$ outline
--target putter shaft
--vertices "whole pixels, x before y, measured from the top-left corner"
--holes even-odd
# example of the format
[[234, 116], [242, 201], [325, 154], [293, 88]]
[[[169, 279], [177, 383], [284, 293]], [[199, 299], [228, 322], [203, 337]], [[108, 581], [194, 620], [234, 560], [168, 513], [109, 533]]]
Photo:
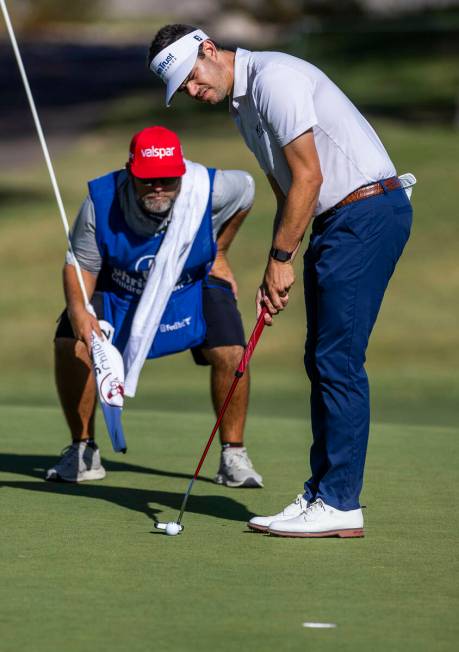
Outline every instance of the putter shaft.
[[198, 476], [205, 459], [228, 406], [236, 389], [239, 381], [243, 376], [258, 341], [264, 328], [265, 324], [264, 318], [267, 311], [266, 307], [263, 307], [250, 337], [238, 368], [235, 373], [235, 377], [229, 391], [221, 408], [216, 422], [202, 454], [194, 474], [184, 495], [179, 515], [176, 522], [180, 525], [192, 487]]

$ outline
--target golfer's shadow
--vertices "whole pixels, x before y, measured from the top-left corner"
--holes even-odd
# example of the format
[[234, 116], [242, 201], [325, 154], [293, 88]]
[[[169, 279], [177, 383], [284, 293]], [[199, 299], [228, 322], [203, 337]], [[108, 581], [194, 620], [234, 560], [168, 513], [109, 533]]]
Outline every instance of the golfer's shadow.
[[[161, 515], [163, 510], [156, 508], [160, 505], [172, 511], [179, 509], [187, 486], [185, 482], [182, 492], [171, 492], [152, 489], [142, 489], [123, 487], [109, 486], [106, 481], [96, 484], [79, 484], [27, 481], [1, 481], [0, 487], [6, 487], [26, 490], [41, 493], [51, 493], [75, 497], [85, 497], [108, 501], [121, 507], [145, 514], [154, 521], [163, 520]], [[187, 512], [203, 514], [221, 519], [240, 521], [247, 521], [252, 515], [243, 504], [227, 496], [219, 495], [196, 496], [192, 494], [187, 502]], [[42, 468], [49, 468], [55, 461], [55, 457], [39, 456], [1, 455], [0, 471], [43, 478]], [[189, 479], [193, 476], [186, 474], [171, 474], [167, 472], [157, 473], [153, 470], [113, 461], [112, 465], [121, 465], [123, 471], [131, 470], [139, 473], [139, 467], [143, 472]], [[110, 462], [105, 465], [110, 469]]]
[[[32, 477], [43, 478], [45, 474], [46, 469], [51, 468], [57, 461], [57, 456], [33, 455], [22, 455], [10, 453], [6, 454], [0, 452], [0, 472], [31, 476]], [[120, 455], [119, 460], [111, 460], [103, 459], [103, 464], [107, 471], [112, 472], [128, 472], [183, 479], [191, 479], [193, 475], [180, 472], [175, 472], [124, 462], [125, 457]], [[204, 476], [199, 476], [198, 482], [214, 483], [211, 478]]]

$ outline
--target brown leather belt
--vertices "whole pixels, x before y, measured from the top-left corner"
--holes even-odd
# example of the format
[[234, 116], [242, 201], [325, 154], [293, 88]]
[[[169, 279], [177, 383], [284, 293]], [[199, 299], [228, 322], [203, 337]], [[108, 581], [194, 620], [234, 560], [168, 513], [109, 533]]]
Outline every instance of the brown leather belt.
[[395, 190], [402, 187], [398, 177], [392, 177], [359, 188], [355, 190], [334, 206], [318, 216], [319, 217], [327, 216], [332, 214], [339, 209], [354, 202], [368, 198], [375, 195], [379, 195], [385, 192]]

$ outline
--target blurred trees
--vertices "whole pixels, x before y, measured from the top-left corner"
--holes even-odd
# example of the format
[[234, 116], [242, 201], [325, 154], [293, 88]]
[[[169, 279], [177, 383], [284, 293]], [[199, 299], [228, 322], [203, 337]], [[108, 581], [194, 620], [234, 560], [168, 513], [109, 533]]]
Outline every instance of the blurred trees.
[[305, 15], [321, 17], [358, 15], [362, 14], [362, 3], [357, 0], [273, 0], [267, 2], [264, 0], [223, 0], [223, 8], [228, 11], [233, 11], [237, 10], [246, 12], [250, 14], [258, 20], [268, 22], [279, 24], [290, 24], [305, 17]]
[[30, 27], [55, 22], [78, 22], [90, 20], [98, 17], [100, 6], [100, 0], [78, 0], [74, 1], [52, 0], [15, 0], [15, 2], [9, 2], [9, 6], [12, 13], [23, 17], [25, 27]]

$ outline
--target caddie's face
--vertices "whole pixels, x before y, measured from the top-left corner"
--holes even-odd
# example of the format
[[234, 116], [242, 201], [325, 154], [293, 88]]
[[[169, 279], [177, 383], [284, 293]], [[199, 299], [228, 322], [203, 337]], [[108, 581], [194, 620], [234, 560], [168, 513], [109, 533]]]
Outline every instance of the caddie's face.
[[145, 179], [141, 179], [132, 175], [132, 177], [139, 202], [145, 211], [151, 213], [160, 214], [168, 212], [179, 193], [181, 185], [181, 177], [172, 177]]
[[205, 58], [198, 57], [192, 70], [179, 88], [177, 92], [183, 92], [198, 101], [212, 104], [216, 104], [222, 101], [229, 95], [231, 88], [225, 69], [219, 61], [218, 52], [212, 42], [205, 42], [203, 50]]

